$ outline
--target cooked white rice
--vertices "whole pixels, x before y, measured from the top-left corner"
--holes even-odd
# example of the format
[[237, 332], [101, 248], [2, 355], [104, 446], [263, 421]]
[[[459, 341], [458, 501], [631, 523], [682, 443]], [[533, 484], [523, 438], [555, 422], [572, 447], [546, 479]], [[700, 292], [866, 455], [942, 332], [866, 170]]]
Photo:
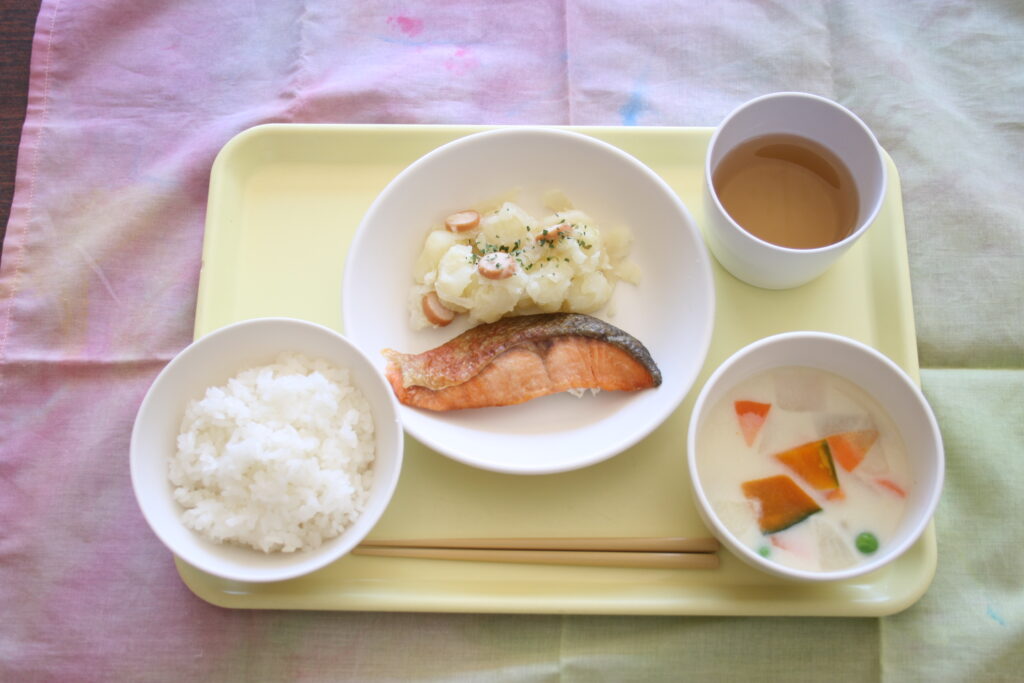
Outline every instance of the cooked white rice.
[[372, 483], [374, 452], [374, 426], [369, 405], [362, 393], [349, 382], [348, 370], [295, 353], [283, 353], [271, 365], [245, 370], [222, 386], [208, 388], [204, 397], [188, 404], [177, 441], [178, 448], [168, 467], [176, 501], [184, 507], [183, 520], [186, 525], [214, 541], [246, 545], [265, 552], [313, 549], [350, 526], [363, 510]]

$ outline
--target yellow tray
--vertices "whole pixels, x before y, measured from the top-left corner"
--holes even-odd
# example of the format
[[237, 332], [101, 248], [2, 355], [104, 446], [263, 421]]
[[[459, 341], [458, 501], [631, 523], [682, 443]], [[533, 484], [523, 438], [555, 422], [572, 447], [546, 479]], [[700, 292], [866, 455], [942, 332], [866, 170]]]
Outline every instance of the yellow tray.
[[[681, 407], [641, 444], [605, 462], [576, 472], [536, 477], [495, 474], [467, 467], [435, 453], [407, 436], [405, 464], [393, 502], [374, 530], [372, 537], [707, 536], [690, 497], [684, 450], [688, 417], [696, 394], [712, 370], [737, 348], [769, 334], [796, 329], [824, 330], [856, 338], [886, 353], [916, 378], [918, 368], [899, 180], [891, 160], [887, 198], [874, 227], [830, 272], [809, 286], [782, 292], [760, 290], [738, 282], [715, 264], [717, 315], [712, 347], [700, 377]], [[408, 164], [439, 145], [483, 128], [439, 126], [267, 125], [245, 131], [227, 144], [213, 166], [195, 328], [198, 337], [237, 320], [278, 315], [304, 318], [341, 330], [340, 291], [346, 249], [367, 207], [388, 182]], [[719, 570], [670, 570], [521, 565], [349, 556], [307, 577], [273, 584], [242, 584], [213, 577], [177, 561], [182, 580], [202, 599], [229, 608], [469, 612], [873, 616], [898, 612], [915, 602], [931, 584], [937, 559], [933, 524], [919, 542], [891, 566], [859, 579], [831, 585], [799, 586], [761, 575], [723, 550]], [[689, 128], [608, 128], [576, 128], [615, 145], [644, 161], [670, 184], [701, 223], [702, 161], [712, 130]]]

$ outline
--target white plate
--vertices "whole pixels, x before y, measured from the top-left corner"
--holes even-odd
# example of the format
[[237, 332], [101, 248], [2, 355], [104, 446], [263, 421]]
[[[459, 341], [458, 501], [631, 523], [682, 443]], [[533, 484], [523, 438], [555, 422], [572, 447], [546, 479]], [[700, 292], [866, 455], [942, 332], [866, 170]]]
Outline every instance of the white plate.
[[709, 257], [697, 227], [685, 206], [661, 178], [633, 157], [608, 144], [582, 134], [551, 128], [506, 128], [467, 136], [432, 151], [401, 172], [373, 202], [356, 233], [344, 268], [342, 312], [346, 336], [371, 357], [383, 373], [385, 362], [380, 350], [389, 347], [405, 353], [419, 353], [446, 342], [469, 327], [463, 316], [445, 328], [416, 331], [410, 328], [406, 304], [414, 264], [429, 229], [453, 211], [518, 190], [518, 201], [528, 210], [544, 216], [540, 201], [547, 190], [559, 189], [601, 226], [628, 225], [635, 237], [631, 258], [643, 271], [639, 286], [619, 282], [609, 309], [594, 314], [632, 334], [649, 349], [664, 378], [659, 388], [630, 393], [608, 392], [576, 398], [565, 394], [540, 398], [518, 406], [437, 413], [401, 406], [400, 416], [406, 431], [429, 447], [465, 464], [497, 472], [532, 474], [561, 472], [592, 465], [627, 449], [660, 425], [684, 399], [702, 367], [710, 343], [714, 316], [714, 291]]

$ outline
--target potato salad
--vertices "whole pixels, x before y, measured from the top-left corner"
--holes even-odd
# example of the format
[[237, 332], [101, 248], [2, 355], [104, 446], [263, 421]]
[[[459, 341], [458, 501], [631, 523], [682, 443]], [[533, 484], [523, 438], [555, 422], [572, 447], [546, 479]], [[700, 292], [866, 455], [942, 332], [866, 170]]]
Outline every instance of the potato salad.
[[639, 268], [627, 258], [633, 236], [626, 226], [601, 229], [588, 214], [574, 208], [562, 196], [557, 203], [548, 198], [548, 207], [560, 209], [538, 219], [512, 201], [505, 201], [496, 208], [482, 211], [471, 209], [449, 214], [443, 225], [430, 230], [414, 268], [414, 282], [409, 299], [410, 318], [413, 329], [447, 325], [459, 314], [467, 314], [474, 322], [493, 322], [508, 314], [565, 312], [592, 313], [608, 304], [618, 279], [638, 284]]

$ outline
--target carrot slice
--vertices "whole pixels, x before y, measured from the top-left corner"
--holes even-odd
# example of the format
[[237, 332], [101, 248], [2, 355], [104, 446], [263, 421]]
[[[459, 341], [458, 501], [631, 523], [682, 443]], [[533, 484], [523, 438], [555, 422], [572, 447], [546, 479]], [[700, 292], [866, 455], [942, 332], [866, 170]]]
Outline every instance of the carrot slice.
[[847, 471], [852, 471], [859, 465], [878, 437], [878, 432], [874, 430], [863, 430], [835, 434], [826, 438], [833, 458]]
[[800, 556], [809, 556], [808, 549], [805, 544], [795, 541], [792, 537], [784, 539], [777, 535], [771, 535], [768, 540], [771, 545], [787, 552]]
[[789, 467], [810, 485], [819, 491], [832, 491], [839, 488], [839, 483], [828, 444], [825, 440], [806, 443], [778, 454], [775, 457]]
[[759, 527], [763, 533], [768, 534], [784, 530], [802, 521], [811, 515], [821, 510], [820, 506], [787, 475], [778, 475], [767, 478], [743, 482], [742, 489], [745, 496], [760, 502]]
[[890, 479], [882, 478], [876, 478], [876, 483], [885, 488], [886, 488], [895, 493], [899, 496], [904, 498], [907, 496], [907, 492], [901, 487]]
[[734, 407], [746, 444], [752, 446], [761, 428], [772, 405], [748, 400], [734, 401]]

